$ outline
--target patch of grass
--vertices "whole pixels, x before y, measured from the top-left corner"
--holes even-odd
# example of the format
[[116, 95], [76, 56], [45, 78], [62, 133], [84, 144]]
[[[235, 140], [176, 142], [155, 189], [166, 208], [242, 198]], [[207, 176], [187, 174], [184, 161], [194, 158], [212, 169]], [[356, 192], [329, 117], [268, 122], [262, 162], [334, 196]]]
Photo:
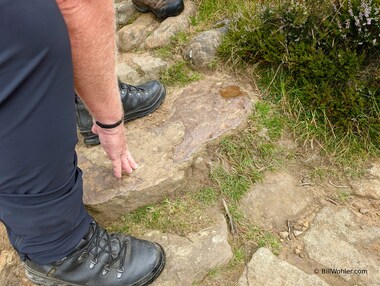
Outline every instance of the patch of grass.
[[277, 150], [275, 145], [272, 143], [263, 143], [259, 145], [258, 146], [258, 150], [260, 154], [263, 158], [271, 158], [275, 155], [276, 151]]
[[121, 225], [117, 226], [117, 230], [120, 231], [136, 235], [140, 235], [150, 230], [159, 230], [163, 232], [175, 233], [179, 235], [184, 235], [191, 232], [197, 231], [204, 226], [211, 222], [204, 209], [198, 202], [189, 197], [184, 197], [186, 198], [172, 200], [166, 199], [159, 204], [145, 206], [125, 215], [122, 219]]
[[[239, 203], [243, 197], [249, 190], [253, 183], [261, 180], [264, 171], [272, 168], [284, 162], [287, 155], [286, 150], [277, 146], [275, 141], [280, 138], [286, 125], [284, 118], [276, 110], [272, 104], [268, 103], [257, 103], [253, 114], [249, 119], [247, 126], [243, 132], [225, 138], [220, 142], [218, 152], [220, 163], [211, 170], [211, 178], [216, 183], [222, 197], [227, 201], [230, 214], [238, 231], [239, 238], [245, 245], [264, 246], [270, 248], [274, 253], [279, 254], [280, 245], [275, 236], [264, 230], [258, 227], [250, 220], [246, 218], [239, 207]], [[237, 252], [230, 265], [238, 265], [239, 257], [238, 255], [240, 250], [236, 249]]]
[[274, 106], [268, 103], [260, 103], [256, 104], [254, 113], [249, 119], [248, 124], [243, 132], [224, 138], [220, 143], [218, 151], [221, 164], [213, 169], [211, 175], [213, 180], [218, 183], [222, 193], [235, 201], [240, 200], [243, 195], [247, 192], [251, 184], [260, 180], [264, 171], [275, 167], [281, 164], [287, 156], [287, 152], [276, 144], [276, 140], [280, 138], [285, 127], [285, 119], [275, 110]]
[[325, 178], [329, 175], [331, 174], [330, 171], [330, 169], [326, 167], [315, 167], [310, 173], [311, 180], [312, 179], [320, 179]]
[[161, 47], [154, 50], [155, 54], [161, 58], [165, 60], [171, 59], [173, 56], [173, 51], [171, 46], [170, 45], [166, 45], [166, 46]]
[[255, 112], [252, 117], [252, 120], [257, 123], [263, 128], [267, 128], [265, 129], [268, 130], [268, 135], [271, 140], [278, 140], [281, 136], [285, 127], [286, 123], [286, 118], [279, 113], [275, 106], [268, 103], [269, 102], [262, 101], [255, 104]]
[[250, 219], [244, 216], [239, 210], [235, 209], [231, 213], [235, 220], [241, 233], [240, 234], [241, 240], [246, 246], [253, 245], [254, 248], [259, 247], [265, 247], [271, 250], [275, 255], [279, 254], [281, 246], [280, 242], [276, 236], [270, 232], [265, 230], [258, 226]]
[[249, 190], [250, 182], [248, 178], [243, 175], [228, 172], [223, 167], [216, 167], [212, 172], [211, 176], [214, 181], [218, 183], [221, 192], [223, 196], [225, 196], [231, 200], [236, 202], [240, 200], [243, 196]]
[[219, 267], [215, 267], [210, 270], [209, 271], [207, 275], [208, 277], [212, 279], [216, 277], [219, 273], [220, 269]]
[[209, 270], [205, 277], [200, 281], [193, 282], [192, 285], [196, 286], [197, 285], [223, 285], [219, 283], [222, 282], [224, 286], [225, 285], [229, 285], [222, 277], [226, 275], [230, 275], [229, 271], [228, 266], [218, 266]]
[[194, 196], [195, 199], [202, 203], [210, 205], [210, 204], [214, 204], [217, 200], [218, 199], [218, 195], [214, 189], [210, 187], [205, 187], [207, 188], [203, 188], [197, 192]]
[[351, 193], [345, 190], [338, 190], [337, 194], [336, 195], [337, 199], [341, 202], [344, 203], [348, 202], [348, 201], [351, 197]]
[[230, 203], [228, 207], [229, 207], [229, 211], [233, 219], [235, 224], [240, 225], [245, 224], [243, 223], [247, 220], [246, 219], [243, 213], [238, 205], [239, 204], [232, 202], [234, 203]]
[[234, 268], [241, 264], [245, 262], [246, 254], [245, 250], [243, 246], [237, 246], [233, 247], [233, 257], [230, 261], [228, 265], [228, 268]]
[[171, 37], [171, 43], [175, 46], [185, 46], [190, 40], [190, 36], [188, 32], [180, 32]]
[[196, 17], [194, 16], [190, 16], [189, 18], [191, 26], [195, 26], [198, 25], [198, 22]]
[[261, 247], [266, 247], [270, 249], [275, 255], [279, 255], [281, 244], [277, 237], [271, 233], [269, 232], [264, 232], [264, 234], [259, 238], [258, 242], [258, 246]]
[[184, 86], [192, 82], [201, 80], [202, 78], [202, 74], [191, 69], [187, 63], [183, 61], [179, 61], [181, 62], [177, 62], [164, 71], [161, 75], [161, 80], [164, 85], [171, 86]]
[[240, 7], [244, 4], [245, 0], [236, 0], [232, 1], [228, 0], [195, 0], [199, 7], [197, 16], [193, 20], [192, 22], [194, 26], [202, 26], [209, 27], [215, 24], [215, 22], [233, 17], [234, 14], [239, 11]]
[[171, 60], [174, 62], [178, 61], [179, 55], [184, 47], [188, 44], [191, 38], [191, 33], [189, 32], [180, 32], [171, 37], [170, 42], [168, 45], [158, 48], [154, 50], [155, 55], [165, 60]]

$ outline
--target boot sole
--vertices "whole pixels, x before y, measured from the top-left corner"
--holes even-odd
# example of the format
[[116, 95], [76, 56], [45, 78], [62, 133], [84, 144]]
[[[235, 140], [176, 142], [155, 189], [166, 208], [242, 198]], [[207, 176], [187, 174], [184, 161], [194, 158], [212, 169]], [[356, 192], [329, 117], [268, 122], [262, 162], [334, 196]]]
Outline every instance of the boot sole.
[[[52, 286], [83, 286], [83, 285], [68, 283], [67, 282], [44, 275], [30, 268], [25, 264], [25, 274], [28, 279], [32, 282], [37, 285]], [[148, 276], [133, 284], [127, 286], [145, 286], [151, 284], [162, 272], [165, 266], [166, 262], [166, 256], [164, 250], [160, 244], [155, 244], [160, 248], [161, 252], [161, 258], [159, 263], [152, 273]]]
[[[166, 96], [166, 90], [164, 86], [162, 85], [160, 90], [158, 92], [164, 95], [160, 96], [148, 106], [138, 109], [134, 110], [131, 112], [125, 114], [124, 117], [124, 123], [132, 121], [146, 116], [152, 113], [160, 107]], [[100, 143], [98, 136], [93, 136], [89, 138], [84, 138], [84, 141], [85, 145], [90, 147], [99, 145]]]
[[99, 138], [96, 134], [96, 136], [92, 135], [89, 137], [85, 137], [82, 135], [84, 139], [84, 142], [86, 146], [96, 146], [100, 144]]
[[141, 4], [137, 4], [133, 3], [133, 4], [137, 10], [143, 13], [152, 12], [155, 16], [161, 20], [163, 20], [169, 17], [173, 17], [178, 15], [181, 14], [184, 9], [184, 5], [183, 4], [177, 7], [176, 11], [175, 11], [170, 14], [162, 15], [162, 14], [157, 12], [157, 10], [148, 7], [148, 6]]

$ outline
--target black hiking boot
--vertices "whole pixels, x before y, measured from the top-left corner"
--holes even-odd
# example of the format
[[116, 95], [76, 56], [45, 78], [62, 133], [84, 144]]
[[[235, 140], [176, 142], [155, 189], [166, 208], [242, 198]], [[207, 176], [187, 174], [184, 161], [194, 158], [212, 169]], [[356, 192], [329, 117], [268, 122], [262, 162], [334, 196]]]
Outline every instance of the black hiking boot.
[[77, 246], [73, 253], [64, 258], [59, 260], [52, 264], [46, 265], [39, 265], [27, 259], [24, 263], [27, 278], [35, 284], [53, 286], [141, 286], [150, 284], [153, 280], [159, 276], [163, 269], [165, 264], [165, 254], [161, 246], [158, 244], [121, 234], [110, 234], [95, 222], [92, 222], [88, 233]]
[[175, 16], [179, 15], [184, 9], [184, 4], [183, 0], [132, 0], [132, 1], [134, 5], [139, 11], [144, 13], [149, 11], [153, 13], [156, 17], [160, 19], [164, 19], [168, 17]]
[[[123, 83], [119, 81], [119, 88], [124, 110], [124, 121], [127, 122], [148, 115], [157, 109], [163, 101], [166, 95], [165, 87], [159, 81], [150, 81], [138, 86], [134, 86]], [[75, 99], [76, 113], [78, 130], [84, 139], [84, 143], [88, 146], [92, 146], [99, 145], [100, 143], [98, 136], [91, 131], [93, 121], [91, 116], [81, 99], [76, 94]]]

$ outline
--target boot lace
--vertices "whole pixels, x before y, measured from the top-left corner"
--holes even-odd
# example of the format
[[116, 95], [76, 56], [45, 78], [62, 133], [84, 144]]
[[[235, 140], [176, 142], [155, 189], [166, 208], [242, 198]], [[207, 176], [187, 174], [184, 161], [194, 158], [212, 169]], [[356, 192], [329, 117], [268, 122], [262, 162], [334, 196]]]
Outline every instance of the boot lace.
[[[95, 224], [93, 233], [88, 243], [84, 248], [80, 258], [88, 257], [90, 252], [95, 256], [91, 261], [89, 267], [92, 270], [98, 262], [101, 255], [106, 252], [108, 253], [108, 259], [102, 273], [104, 277], [119, 260], [119, 264], [117, 268], [117, 277], [119, 280], [122, 276], [124, 271], [124, 265], [126, 253], [126, 250], [128, 242], [126, 241], [122, 241], [118, 235], [119, 234], [110, 234], [104, 229]], [[112, 247], [116, 242], [119, 250], [116, 256], [112, 251]]]
[[139, 95], [140, 97], [141, 93], [147, 94], [146, 93], [146, 91], [142, 88], [135, 86], [124, 83], [123, 83], [119, 81], [119, 87], [122, 93], [135, 94]]

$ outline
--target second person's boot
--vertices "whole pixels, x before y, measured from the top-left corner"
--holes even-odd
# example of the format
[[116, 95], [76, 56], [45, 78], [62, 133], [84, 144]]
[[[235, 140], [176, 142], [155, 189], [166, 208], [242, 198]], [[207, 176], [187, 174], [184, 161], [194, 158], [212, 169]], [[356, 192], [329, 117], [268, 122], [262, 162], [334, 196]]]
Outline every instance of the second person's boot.
[[184, 4], [183, 0], [132, 0], [132, 1], [134, 5], [139, 11], [144, 13], [146, 12], [150, 12], [154, 13], [156, 17], [160, 19], [164, 19], [168, 17], [175, 16], [179, 15], [184, 9]]
[[[124, 121], [127, 122], [148, 115], [157, 109], [163, 101], [166, 95], [165, 87], [158, 81], [153, 80], [145, 83], [138, 86], [134, 86], [123, 83], [119, 81], [119, 89], [124, 111]], [[92, 117], [86, 108], [82, 100], [76, 95], [75, 100], [76, 113], [78, 130], [83, 137], [85, 145], [92, 146], [99, 145], [100, 143], [98, 136], [91, 131], [93, 123]]]

